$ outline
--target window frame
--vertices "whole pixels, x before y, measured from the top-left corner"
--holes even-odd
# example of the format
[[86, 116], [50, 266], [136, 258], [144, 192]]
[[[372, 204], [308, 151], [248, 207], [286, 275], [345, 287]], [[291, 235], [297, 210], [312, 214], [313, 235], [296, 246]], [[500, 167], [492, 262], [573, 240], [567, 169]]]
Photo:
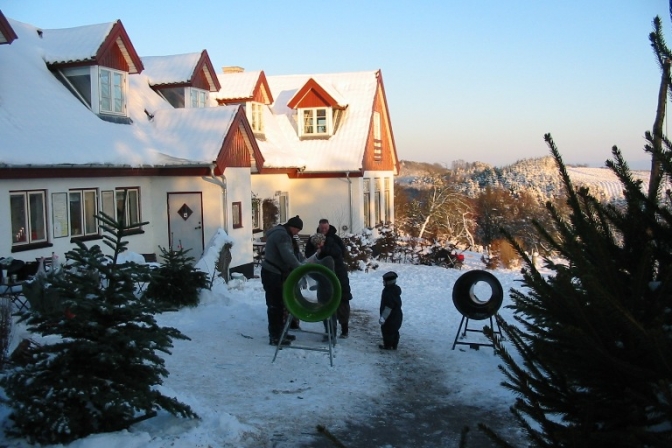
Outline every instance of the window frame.
[[[107, 205], [103, 204], [102, 207], [103, 212], [112, 217], [118, 223], [121, 219], [121, 224], [125, 226], [127, 222], [130, 222], [129, 227], [125, 231], [126, 234], [131, 233], [142, 233], [141, 196], [141, 191], [140, 187], [119, 187], [112, 190], [106, 190], [101, 192], [101, 196]], [[114, 215], [109, 214], [105, 209], [109, 209], [109, 193], [113, 193]], [[124, 213], [123, 220], [120, 216], [120, 203], [124, 196], [126, 191], [126, 201], [123, 205]], [[132, 206], [128, 206], [131, 201], [135, 202]], [[102, 196], [108, 196], [106, 199]], [[133, 221], [133, 217], [135, 217], [135, 222]], [[130, 216], [132, 212], [134, 216]], [[134, 194], [127, 194], [129, 192]]]
[[257, 133], [264, 133], [263, 107], [264, 105], [262, 103], [254, 102], [250, 102], [250, 109], [249, 113], [248, 120], [253, 131]]
[[203, 108], [207, 107], [208, 101], [208, 92], [202, 89], [195, 88], [190, 86], [189, 91], [190, 91], [189, 96], [190, 100], [189, 103], [191, 108]]
[[[107, 67], [99, 66], [97, 79], [98, 83], [98, 112], [102, 114], [121, 116], [127, 116], [127, 72]], [[103, 80], [103, 76], [105, 72], [110, 72], [110, 82], [106, 89], [104, 89]], [[104, 100], [109, 101], [109, 109], [104, 107]], [[114, 81], [118, 75], [120, 81], [118, 84]], [[116, 106], [118, 102], [120, 111]]]
[[243, 227], [242, 218], [242, 202], [238, 201], [232, 203], [232, 226], [235, 230]]
[[[12, 248], [19, 248], [34, 244], [45, 243], [49, 243], [49, 233], [47, 215], [48, 217], [47, 200], [47, 194], [46, 190], [16, 190], [9, 192], [10, 196], [10, 222], [12, 238]], [[15, 211], [13, 205], [13, 198], [22, 198], [23, 200], [21, 213], [23, 226], [18, 230], [15, 231]], [[43, 236], [38, 238], [35, 228], [39, 227], [36, 219], [39, 219], [39, 214], [33, 212], [33, 206], [31, 198], [41, 198], [41, 221]], [[22, 231], [26, 239], [19, 240], [14, 236]], [[35, 232], [35, 237], [32, 236]]]
[[[100, 235], [100, 230], [96, 216], [99, 210], [99, 196], [97, 188], [77, 188], [68, 190], [68, 221], [69, 235], [73, 238], [80, 238]], [[73, 198], [79, 195], [79, 201], [80, 207], [77, 213], [79, 233], [75, 233], [76, 226], [73, 220]]]
[[[323, 137], [332, 135], [333, 123], [333, 109], [330, 107], [316, 107], [312, 108], [300, 108], [298, 111], [298, 129], [301, 137]], [[317, 113], [322, 111], [324, 112], [324, 124], [319, 124]], [[318, 132], [318, 128], [320, 128], [324, 126], [324, 132]]]
[[251, 201], [252, 225], [253, 229], [261, 229], [262, 223], [262, 203], [261, 199], [257, 197], [253, 197]]
[[364, 225], [365, 228], [371, 228], [370, 209], [370, 178], [363, 178], [363, 203]]

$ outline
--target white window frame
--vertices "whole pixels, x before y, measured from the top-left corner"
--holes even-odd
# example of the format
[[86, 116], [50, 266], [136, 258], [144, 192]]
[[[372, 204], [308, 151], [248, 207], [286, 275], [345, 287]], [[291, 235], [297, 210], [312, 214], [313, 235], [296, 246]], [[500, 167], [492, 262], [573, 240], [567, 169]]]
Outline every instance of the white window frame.
[[[322, 107], [318, 108], [300, 108], [298, 112], [298, 125], [299, 135], [305, 137], [310, 137], [314, 136], [318, 137], [323, 136], [330, 136], [333, 128], [333, 110], [329, 107]], [[319, 112], [324, 112], [324, 123], [318, 123], [317, 121]]]
[[253, 229], [261, 229], [262, 223], [261, 215], [262, 205], [262, 200], [256, 197], [253, 197], [251, 203], [252, 207], [252, 225]]
[[371, 228], [370, 209], [371, 209], [370, 198], [370, 178], [363, 178], [363, 206], [364, 228]]
[[250, 102], [250, 107], [248, 110], [248, 120], [250, 123], [253, 132], [262, 133], [264, 132], [263, 109], [263, 104], [256, 102]]
[[384, 199], [385, 203], [384, 207], [385, 213], [385, 219], [387, 223], [392, 223], [391, 208], [390, 185], [390, 178], [385, 176], [384, 181]]
[[[106, 67], [98, 67], [97, 85], [98, 109], [98, 113], [112, 115], [127, 116], [127, 73], [125, 72]], [[102, 84], [105, 73], [109, 73], [110, 79], [109, 85]], [[109, 101], [109, 106], [104, 104], [104, 100]]]
[[207, 107], [208, 101], [208, 94], [205, 90], [192, 87], [189, 88], [190, 106], [192, 108], [203, 108]]
[[289, 198], [288, 192], [277, 192], [276, 194], [278, 197], [278, 215], [280, 223], [285, 223], [289, 218]]
[[[117, 188], [115, 191], [115, 218], [117, 222], [121, 222], [124, 226], [131, 227], [135, 227], [141, 223], [140, 188], [138, 187], [130, 187], [126, 188]], [[125, 216], [120, 216], [121, 207], [125, 192], [127, 192], [126, 197], [126, 201], [124, 206]]]
[[[95, 216], [98, 214], [98, 189], [70, 189], [68, 192], [68, 225], [71, 237], [82, 237], [86, 236], [99, 235], [98, 221]], [[79, 210], [73, 209], [74, 199], [79, 196]], [[76, 222], [79, 226], [72, 225]]]
[[375, 191], [374, 192], [374, 225], [378, 225], [382, 222], [381, 213], [381, 178], [374, 178]]
[[[10, 217], [13, 247], [48, 241], [47, 215], [46, 190], [26, 190], [24, 191], [10, 191]], [[40, 210], [34, 209], [32, 200], [41, 198], [41, 205]], [[18, 200], [22, 202], [22, 210], [15, 210], [13, 204]], [[43, 231], [43, 235], [38, 235], [38, 230], [41, 225]], [[20, 228], [16, 228], [15, 224], [22, 224]]]

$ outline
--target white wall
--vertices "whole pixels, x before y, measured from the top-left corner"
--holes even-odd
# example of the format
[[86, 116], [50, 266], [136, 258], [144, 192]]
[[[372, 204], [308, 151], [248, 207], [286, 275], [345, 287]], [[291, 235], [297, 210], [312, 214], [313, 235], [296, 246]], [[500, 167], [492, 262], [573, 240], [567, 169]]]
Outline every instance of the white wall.
[[[43, 256], [51, 256], [52, 252], [64, 258], [65, 253], [75, 247], [70, 236], [59, 238], [53, 238], [53, 224], [51, 194], [76, 189], [96, 188], [98, 192], [123, 187], [140, 187], [141, 220], [150, 222], [143, 229], [145, 233], [124, 237], [128, 244], [128, 250], [139, 253], [155, 253], [160, 256], [160, 246], [168, 250], [169, 246], [167, 203], [169, 192], [201, 192], [203, 202], [203, 221], [204, 245], [224, 224], [223, 202], [224, 196], [221, 187], [197, 177], [131, 177], [103, 178], [90, 178], [46, 179], [20, 179], [0, 180], [0, 209], [5, 211], [0, 217], [0, 256], [30, 261]], [[46, 190], [48, 239], [53, 246], [11, 253], [12, 243], [9, 192], [24, 190]], [[242, 207], [243, 227], [239, 229], [232, 229], [232, 223], [229, 216], [227, 232], [237, 241], [232, 250], [232, 267], [252, 262], [250, 184], [248, 168], [227, 169], [228, 213], [231, 213], [231, 202], [240, 200]], [[99, 245], [104, 252], [109, 254], [111, 250], [104, 244], [102, 238], [84, 242], [88, 246]], [[198, 259], [201, 254], [190, 254]]]

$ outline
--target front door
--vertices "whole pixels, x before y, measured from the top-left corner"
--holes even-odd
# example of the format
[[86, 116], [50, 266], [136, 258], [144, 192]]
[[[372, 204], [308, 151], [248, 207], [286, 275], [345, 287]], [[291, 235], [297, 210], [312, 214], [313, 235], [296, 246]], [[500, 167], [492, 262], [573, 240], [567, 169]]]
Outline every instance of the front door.
[[195, 193], [168, 193], [168, 218], [170, 246], [171, 250], [176, 250], [180, 248], [186, 249], [190, 249], [187, 255], [194, 258], [196, 261], [200, 259], [204, 248], [204, 244], [202, 202], [202, 196], [200, 192]]

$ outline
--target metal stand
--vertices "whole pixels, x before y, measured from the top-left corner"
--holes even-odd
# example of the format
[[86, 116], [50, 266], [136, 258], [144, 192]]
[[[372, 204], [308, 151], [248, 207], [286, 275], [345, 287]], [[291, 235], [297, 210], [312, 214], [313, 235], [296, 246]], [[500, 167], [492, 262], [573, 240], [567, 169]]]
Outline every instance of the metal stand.
[[[468, 328], [469, 318], [463, 315], [453, 344], [452, 349], [454, 350], [456, 345], [467, 345], [474, 349], [478, 350], [480, 346], [494, 347], [494, 343], [468, 342], [458, 341], [463, 324], [464, 324], [464, 329], [462, 334], [462, 338], [465, 338], [467, 332], [475, 332], [482, 333], [482, 330], [470, 329]], [[496, 321], [491, 315], [489, 318], [490, 323], [490, 327], [493, 329], [493, 333], [501, 335], [501, 330], [498, 324], [495, 328]]]
[[[332, 325], [329, 323], [327, 324], [328, 348], [312, 347], [306, 346], [290, 345], [282, 346], [281, 344], [288, 331], [293, 318], [292, 314], [288, 314], [287, 321], [282, 332], [275, 350], [275, 353], [272, 362], [274, 362], [280, 349], [299, 349], [317, 351], [329, 353], [330, 366], [333, 366], [333, 351], [334, 343], [333, 343], [335, 336], [332, 332]], [[322, 332], [303, 330], [298, 330], [303, 333], [320, 334], [325, 334]]]

